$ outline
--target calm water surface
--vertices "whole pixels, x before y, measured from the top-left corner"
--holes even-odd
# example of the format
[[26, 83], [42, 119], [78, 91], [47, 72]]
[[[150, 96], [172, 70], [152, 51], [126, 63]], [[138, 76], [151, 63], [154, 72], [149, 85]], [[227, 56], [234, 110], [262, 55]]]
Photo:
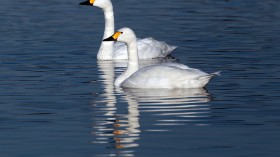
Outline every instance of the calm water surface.
[[[113, 81], [125, 68], [125, 62], [96, 61], [96, 55], [103, 35], [104, 21], [102, 10], [97, 8], [77, 5], [81, 1], [67, 0], [56, 1], [15, 0], [13, 1], [0, 1], [0, 65], [0, 157], [60, 157], [131, 156], [154, 156], [229, 157], [278, 157], [280, 153], [279, 147], [280, 135], [280, 115], [279, 86], [280, 70], [279, 66], [280, 2], [276, 0], [257, 1], [227, 0], [176, 0], [168, 1], [146, 0], [141, 1], [131, 0], [122, 0], [114, 1], [116, 28], [127, 26], [133, 28], [139, 38], [150, 37], [178, 46], [173, 55], [177, 62], [209, 72], [222, 71], [222, 76], [214, 78], [205, 89], [179, 90], [142, 90], [114, 88]], [[151, 60], [140, 63], [143, 66], [159, 63], [164, 60]]]

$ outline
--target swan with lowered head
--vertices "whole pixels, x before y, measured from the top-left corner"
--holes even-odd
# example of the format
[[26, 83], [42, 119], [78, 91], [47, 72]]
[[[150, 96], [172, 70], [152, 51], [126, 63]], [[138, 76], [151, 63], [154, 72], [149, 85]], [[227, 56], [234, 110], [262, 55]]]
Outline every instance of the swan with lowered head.
[[108, 38], [102, 41], [119, 41], [124, 43], [127, 45], [128, 57], [128, 62], [127, 69], [115, 80], [114, 85], [125, 88], [166, 88], [170, 89], [177, 88], [201, 88], [205, 86], [210, 80], [214, 76], [219, 74], [219, 72], [209, 74], [202, 71], [198, 69], [190, 68], [184, 65], [176, 63], [166, 63], [148, 66], [141, 69], [139, 69], [138, 51], [137, 46], [137, 41], [135, 33], [129, 28], [122, 28]]
[[[177, 46], [171, 46], [166, 43], [162, 41], [158, 41], [152, 38], [146, 38], [142, 39], [138, 39], [137, 41], [139, 54], [139, 59], [144, 59], [161, 58], [166, 56], [170, 54], [176, 47]], [[128, 58], [127, 53], [127, 49], [125, 45], [126, 44], [121, 43], [107, 42], [102, 42], [97, 55], [97, 59], [100, 60], [107, 60], [124, 59], [126, 60]], [[89, 5], [98, 7], [102, 9], [104, 13], [105, 19], [105, 28], [104, 32], [103, 39], [107, 38], [113, 34], [115, 30], [114, 29], [114, 16], [113, 7], [111, 1], [112, 0], [88, 0], [84, 2], [79, 3], [81, 4], [79, 5]]]

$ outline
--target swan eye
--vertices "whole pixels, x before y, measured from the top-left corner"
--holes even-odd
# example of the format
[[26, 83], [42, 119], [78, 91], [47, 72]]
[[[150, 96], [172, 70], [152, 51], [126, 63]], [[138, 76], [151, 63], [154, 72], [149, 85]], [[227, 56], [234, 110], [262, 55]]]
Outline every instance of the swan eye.
[[123, 32], [119, 32], [122, 34], [123, 34]]

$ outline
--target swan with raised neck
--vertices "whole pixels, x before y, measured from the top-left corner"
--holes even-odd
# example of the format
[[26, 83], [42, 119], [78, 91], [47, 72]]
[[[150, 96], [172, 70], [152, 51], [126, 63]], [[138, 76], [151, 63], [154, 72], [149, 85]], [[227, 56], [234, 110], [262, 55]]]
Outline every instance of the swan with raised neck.
[[[176, 47], [177, 46], [172, 46], [162, 41], [158, 41], [152, 38], [143, 38], [145, 39], [140, 39], [136, 40], [138, 46], [139, 54], [139, 59], [144, 59], [161, 58], [166, 56], [170, 54]], [[105, 19], [105, 26], [103, 38], [104, 39], [108, 37], [114, 33], [114, 15], [113, 6], [111, 0], [88, 0], [79, 4], [82, 5], [86, 5], [95, 6], [100, 8], [103, 10]], [[126, 46], [123, 44], [114, 44], [114, 42], [102, 42], [100, 46], [99, 50], [97, 54], [97, 59], [100, 60], [105, 60], [124, 59], [128, 59]]]
[[117, 41], [125, 43], [127, 45], [128, 57], [128, 63], [127, 68], [115, 81], [114, 85], [126, 88], [170, 88], [168, 89], [177, 88], [201, 88], [205, 86], [210, 80], [214, 76], [219, 74], [219, 72], [212, 73], [208, 74], [198, 69], [191, 68], [182, 64], [176, 63], [165, 63], [154, 65], [149, 66], [139, 69], [139, 64], [136, 37], [135, 33], [129, 28], [125, 27], [120, 29], [111, 36], [103, 40], [104, 42], [111, 41]]

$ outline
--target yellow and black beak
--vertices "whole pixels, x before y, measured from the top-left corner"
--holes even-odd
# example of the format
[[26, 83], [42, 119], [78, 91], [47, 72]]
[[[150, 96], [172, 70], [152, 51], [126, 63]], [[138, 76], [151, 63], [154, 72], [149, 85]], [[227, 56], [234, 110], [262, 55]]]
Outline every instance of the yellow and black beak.
[[111, 36], [105, 39], [102, 40], [104, 41], [117, 41], [117, 40], [121, 33], [122, 35], [122, 32], [121, 32], [117, 32], [115, 33]]
[[87, 0], [85, 1], [80, 3], [80, 5], [89, 5], [93, 6], [95, 0]]

